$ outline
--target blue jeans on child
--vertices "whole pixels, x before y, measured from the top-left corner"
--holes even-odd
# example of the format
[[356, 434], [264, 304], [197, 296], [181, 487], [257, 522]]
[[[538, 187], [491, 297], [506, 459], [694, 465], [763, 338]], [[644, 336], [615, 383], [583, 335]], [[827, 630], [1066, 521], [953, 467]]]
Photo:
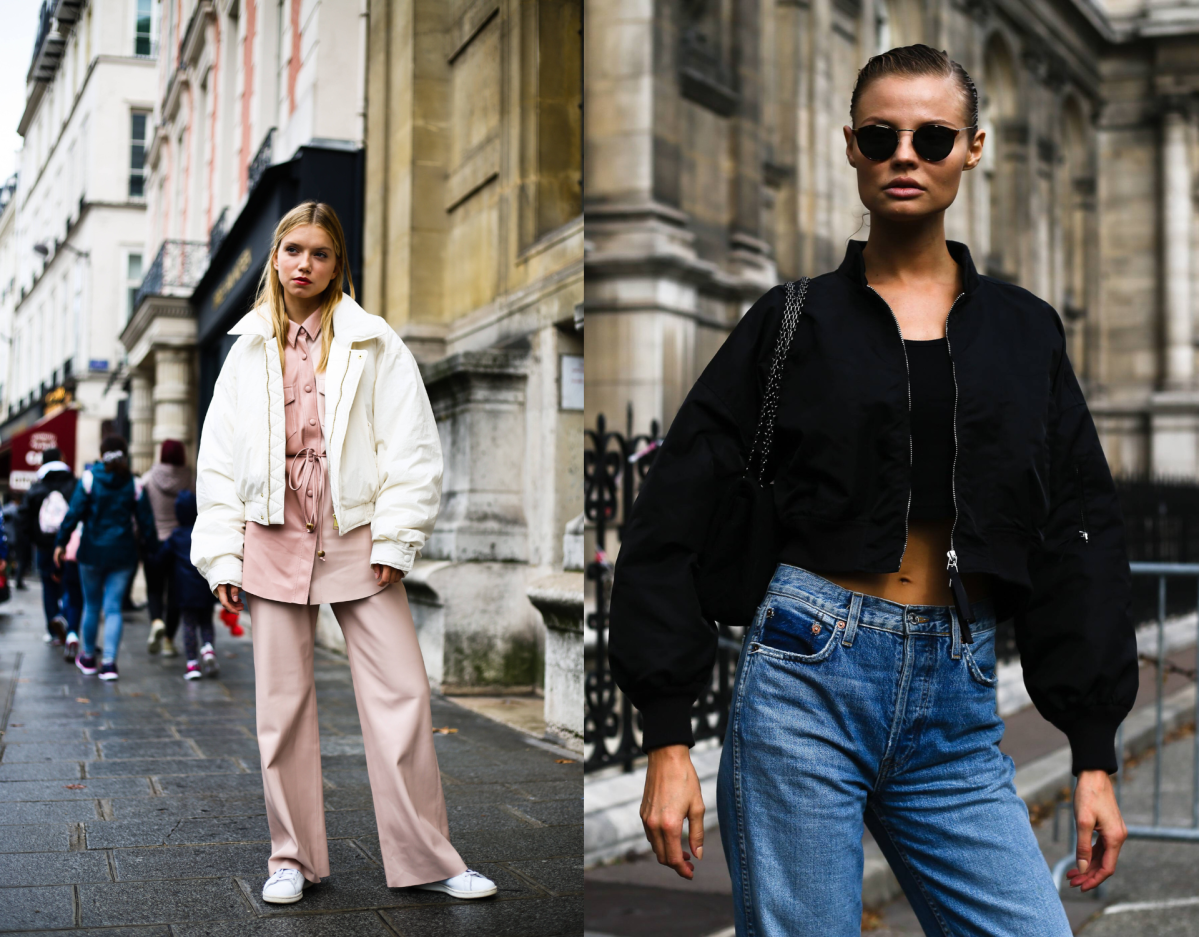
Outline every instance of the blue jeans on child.
[[81, 653], [89, 657], [94, 656], [100, 613], [103, 609], [105, 623], [102, 661], [116, 660], [123, 628], [122, 603], [126, 589], [135, 572], [137, 567], [110, 569], [79, 563], [79, 573], [83, 592], [84, 604], [81, 626]]
[[997, 748], [1004, 726], [997, 714], [993, 610], [989, 601], [974, 603], [973, 644], [963, 644], [952, 607], [903, 605], [849, 591], [803, 569], [780, 564], [747, 636], [738, 670], [718, 781], [719, 824], [732, 879], [737, 937], [856, 937], [860, 934], [863, 820], [886, 856], [927, 935], [1068, 937], [1072, 932], [1033, 833], [1025, 804], [1015, 793], [1013, 762]]
[[45, 614], [48, 633], [50, 629], [50, 621], [61, 614], [61, 604], [63, 595], [62, 572], [61, 567], [56, 567], [53, 561], [53, 549], [43, 549], [35, 546], [36, 563], [42, 590], [43, 609]]

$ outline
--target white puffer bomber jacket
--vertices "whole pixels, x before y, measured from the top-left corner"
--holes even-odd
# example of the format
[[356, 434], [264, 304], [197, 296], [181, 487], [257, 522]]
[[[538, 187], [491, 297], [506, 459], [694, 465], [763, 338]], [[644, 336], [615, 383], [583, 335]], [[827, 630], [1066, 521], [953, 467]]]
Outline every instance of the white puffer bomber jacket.
[[[367, 313], [345, 294], [333, 313], [333, 337], [326, 369], [325, 442], [335, 521], [339, 535], [370, 522], [373, 542], [370, 561], [408, 572], [433, 527], [439, 508], [443, 459], [436, 424], [415, 358], [384, 319]], [[278, 345], [266, 315], [252, 308], [228, 334], [240, 335], [224, 362], [204, 424], [197, 464], [197, 519], [193, 531], [191, 560], [214, 592], [220, 583], [241, 586], [245, 523], [283, 524], [286, 479], [284, 385]]]

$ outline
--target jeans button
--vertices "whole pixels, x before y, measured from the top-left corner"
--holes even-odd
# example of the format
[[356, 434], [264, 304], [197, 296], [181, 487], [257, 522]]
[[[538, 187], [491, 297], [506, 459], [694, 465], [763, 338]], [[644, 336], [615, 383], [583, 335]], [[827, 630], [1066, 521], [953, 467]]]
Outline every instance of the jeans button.
[[836, 629], [844, 629], [846, 626], [846, 622], [840, 620], [836, 622]]
[[821, 630], [821, 625], [817, 623], [811, 626], [811, 632], [814, 634], [818, 634]]

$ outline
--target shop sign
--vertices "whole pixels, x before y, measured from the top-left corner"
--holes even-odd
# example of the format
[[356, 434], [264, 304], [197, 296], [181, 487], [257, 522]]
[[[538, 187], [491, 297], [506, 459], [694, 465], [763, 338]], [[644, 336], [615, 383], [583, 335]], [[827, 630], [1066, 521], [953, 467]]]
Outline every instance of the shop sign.
[[12, 490], [27, 490], [36, 478], [37, 470], [42, 465], [44, 450], [55, 447], [61, 450], [63, 462], [73, 466], [75, 457], [77, 410], [65, 409], [49, 417], [44, 418], [13, 438], [11, 449], [11, 465], [8, 484]]

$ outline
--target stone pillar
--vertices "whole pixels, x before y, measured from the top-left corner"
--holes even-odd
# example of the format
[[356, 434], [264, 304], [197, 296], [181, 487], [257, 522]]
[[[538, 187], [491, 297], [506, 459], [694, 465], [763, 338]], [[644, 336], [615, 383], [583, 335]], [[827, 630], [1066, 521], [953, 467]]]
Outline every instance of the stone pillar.
[[191, 382], [191, 349], [170, 347], [157, 349], [155, 353], [155, 368], [153, 442], [156, 448], [166, 439], [177, 439], [186, 445], [191, 439], [190, 429], [193, 404]]
[[1162, 168], [1161, 205], [1163, 232], [1164, 275], [1163, 292], [1164, 333], [1165, 338], [1163, 380], [1166, 389], [1187, 389], [1192, 384], [1194, 355], [1192, 337], [1190, 271], [1192, 199], [1188, 136], [1189, 116], [1182, 107], [1170, 102], [1162, 118]]
[[447, 692], [466, 687], [532, 688], [542, 680], [545, 637], [538, 613], [528, 599], [529, 535], [525, 509], [526, 395], [526, 355], [522, 352], [492, 350], [457, 353], [421, 368], [440, 433], [444, 462], [441, 509], [435, 529], [405, 584], [430, 682]]
[[131, 429], [130, 452], [131, 468], [135, 474], [142, 474], [150, 468], [154, 461], [154, 445], [152, 437], [152, 393], [150, 380], [142, 371], [136, 371], [131, 375], [130, 384], [129, 416]]
[[1190, 278], [1192, 185], [1189, 155], [1190, 113], [1187, 101], [1179, 98], [1166, 98], [1162, 113], [1161, 164], [1162, 295], [1163, 335], [1161, 378], [1162, 390], [1152, 395], [1150, 402], [1152, 471], [1159, 476], [1194, 477], [1199, 470], [1199, 394], [1194, 386], [1194, 357]]

